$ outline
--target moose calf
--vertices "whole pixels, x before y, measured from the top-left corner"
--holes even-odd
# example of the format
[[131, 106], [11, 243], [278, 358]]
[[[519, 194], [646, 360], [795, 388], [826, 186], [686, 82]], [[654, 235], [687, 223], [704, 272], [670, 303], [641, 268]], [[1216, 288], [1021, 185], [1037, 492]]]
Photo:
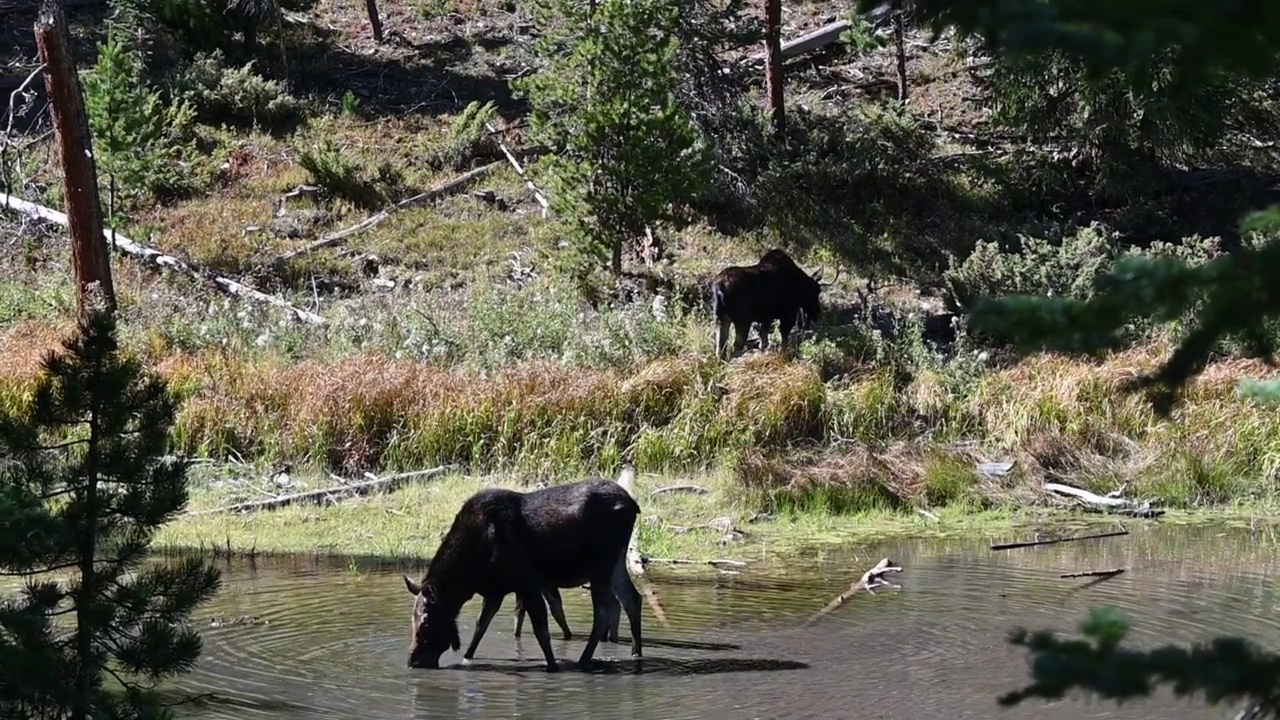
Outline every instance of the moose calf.
[[544, 588], [573, 587], [590, 582], [593, 610], [592, 632], [578, 663], [587, 667], [606, 628], [608, 610], [611, 601], [625, 610], [630, 624], [633, 658], [642, 656], [640, 597], [624, 566], [626, 548], [640, 509], [626, 489], [609, 480], [589, 480], [526, 493], [497, 488], [482, 489], [464, 502], [420, 583], [403, 576], [406, 588], [414, 597], [408, 666], [415, 668], [437, 668], [445, 649], [461, 647], [456, 619], [463, 605], [478, 593], [484, 603], [464, 659], [469, 661], [506, 595], [514, 592], [527, 612], [550, 673], [559, 669], [551, 648]]
[[[564, 641], [571, 640], [573, 636], [564, 614], [562, 600], [558, 588], [548, 586], [542, 590], [553, 617], [563, 632]], [[619, 642], [619, 631], [621, 608], [615, 595], [610, 594], [608, 607], [606, 613], [606, 624], [605, 633], [600, 640], [615, 643]], [[517, 595], [515, 611], [516, 615], [513, 635], [518, 638], [521, 636], [525, 610], [521, 601]]]

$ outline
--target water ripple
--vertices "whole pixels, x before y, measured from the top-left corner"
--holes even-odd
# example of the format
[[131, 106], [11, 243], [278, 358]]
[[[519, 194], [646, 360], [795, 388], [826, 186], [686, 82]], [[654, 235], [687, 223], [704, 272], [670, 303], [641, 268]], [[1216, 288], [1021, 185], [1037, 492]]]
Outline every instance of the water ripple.
[[[197, 671], [183, 681], [184, 690], [213, 693], [221, 700], [198, 713], [206, 718], [438, 717], [513, 718], [820, 718], [845, 717], [927, 720], [934, 718], [1170, 718], [1203, 716], [1203, 709], [1162, 699], [1122, 708], [1065, 702], [998, 710], [994, 698], [1023, 684], [1027, 677], [1026, 656], [1006, 643], [1014, 625], [1072, 631], [1091, 606], [1110, 604], [1135, 617], [1134, 642], [1144, 645], [1197, 641], [1225, 632], [1271, 641], [1280, 638], [1271, 568], [1239, 571], [1178, 550], [1161, 554], [1158, 535], [1117, 543], [1040, 552], [992, 553], [977, 545], [947, 546], [905, 542], [815, 564], [807, 572], [769, 579], [742, 577], [691, 580], [670, 574], [653, 579], [666, 622], [645, 606], [646, 659], [640, 664], [629, 659], [629, 643], [601, 645], [596, 657], [606, 661], [589, 673], [574, 671], [589, 625], [589, 599], [583, 591], [564, 591], [566, 614], [578, 638], [566, 643], [552, 624], [554, 650], [565, 672], [549, 675], [527, 624], [524, 639], [512, 638], [512, 598], [491, 626], [471, 667], [424, 671], [406, 669], [409, 599], [395, 569], [352, 571], [317, 567], [265, 567], [231, 570], [210, 614], [258, 616], [266, 624], [211, 627], [204, 632], [206, 649]], [[857, 596], [836, 611], [816, 617], [816, 611], [884, 554], [903, 564], [902, 589]], [[1059, 573], [1106, 567], [1130, 567], [1127, 573], [1104, 580], [1058, 578]], [[459, 617], [464, 646], [480, 605], [473, 601]], [[461, 655], [447, 652], [442, 662], [457, 663]]]

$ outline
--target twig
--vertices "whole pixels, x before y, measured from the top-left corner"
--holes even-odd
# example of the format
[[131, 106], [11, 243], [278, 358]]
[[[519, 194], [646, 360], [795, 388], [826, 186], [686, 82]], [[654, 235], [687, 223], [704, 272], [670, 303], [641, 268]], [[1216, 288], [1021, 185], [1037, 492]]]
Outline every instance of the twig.
[[246, 502], [208, 510], [187, 513], [193, 516], [228, 512], [235, 513], [276, 509], [300, 502], [312, 502], [339, 495], [362, 496], [374, 489], [383, 489], [390, 490], [410, 479], [424, 479], [442, 474], [455, 469], [455, 465], [444, 465], [431, 469], [402, 473], [383, 478], [310, 491], [278, 497], [269, 500]]
[[840, 594], [809, 619], [810, 623], [827, 614], [839, 608], [861, 590], [865, 590], [869, 594], [874, 595], [873, 588], [880, 587], [888, 587], [897, 588], [901, 586], [886, 581], [883, 576], [890, 572], [901, 573], [903, 568], [894, 564], [889, 558], [884, 558], [873, 567], [864, 573], [859, 580], [852, 584], [849, 589]]
[[658, 488], [650, 492], [652, 497], [664, 494], [683, 492], [688, 492], [699, 495], [703, 495], [707, 494], [708, 490], [701, 486], [693, 484], [680, 484]]
[[[327, 322], [322, 316], [296, 307], [279, 297], [266, 294], [228, 278], [215, 275], [204, 269], [195, 267], [175, 257], [167, 255], [117, 234], [115, 238], [116, 248], [126, 254], [143, 260], [157, 266], [176, 270], [194, 278], [200, 279], [233, 296], [249, 298], [287, 310], [298, 319], [313, 325], [323, 325]], [[64, 213], [0, 192], [0, 199], [4, 199], [4, 206], [23, 214], [52, 222], [67, 228], [68, 220]], [[104, 237], [110, 239], [110, 230], [104, 229]]]
[[989, 549], [995, 551], [1054, 544], [1058, 543], [1100, 538], [1128, 535], [1129, 531], [1122, 526], [1120, 530], [1105, 533], [1040, 540], [992, 545]]
[[1123, 573], [1127, 570], [1121, 567], [1116, 569], [1084, 571], [1060, 574], [1058, 578], [1104, 577], [1113, 577]]
[[449, 193], [460, 189], [471, 181], [490, 172], [502, 164], [500, 160], [471, 170], [427, 191], [403, 200], [383, 210], [348, 228], [326, 235], [307, 245], [276, 256], [269, 264], [273, 267], [278, 268], [297, 258], [327, 247], [338, 245], [350, 237], [366, 230], [382, 222], [398, 211], [411, 206], [434, 200]]
[[[524, 169], [511, 151], [501, 139], [496, 139], [498, 146], [517, 173], [524, 181], [526, 185], [532, 192], [536, 200], [542, 209], [542, 216], [546, 217], [549, 212], [549, 202], [540, 190], [526, 175]], [[495, 129], [491, 122], [486, 122], [485, 126], [491, 135], [500, 132]]]

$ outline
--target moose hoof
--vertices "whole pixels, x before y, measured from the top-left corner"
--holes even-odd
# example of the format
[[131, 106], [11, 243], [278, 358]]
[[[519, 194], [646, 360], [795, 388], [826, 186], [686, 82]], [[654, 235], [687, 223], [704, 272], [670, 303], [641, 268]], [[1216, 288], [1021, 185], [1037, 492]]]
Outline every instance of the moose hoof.
[[564, 632], [566, 633], [563, 633], [563, 639], [566, 641], [570, 641], [574, 638], [573, 637], [572, 633], [568, 632]]
[[559, 667], [557, 663], [552, 662], [547, 664], [547, 668], [546, 669], [548, 673], [554, 673], [559, 672]]

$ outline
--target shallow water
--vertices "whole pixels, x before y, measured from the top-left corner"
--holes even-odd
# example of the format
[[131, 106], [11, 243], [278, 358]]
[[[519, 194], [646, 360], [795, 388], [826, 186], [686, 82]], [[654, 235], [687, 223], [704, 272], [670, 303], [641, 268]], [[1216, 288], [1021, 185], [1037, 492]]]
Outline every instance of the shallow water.
[[[1274, 538], [1247, 531], [1131, 525], [1129, 536], [991, 553], [985, 541], [903, 541], [842, 551], [792, 565], [785, 575], [700, 577], [656, 569], [653, 581], [666, 621], [644, 606], [645, 659], [638, 673], [626, 643], [599, 645], [605, 669], [591, 674], [572, 671], [590, 626], [587, 592], [563, 590], [569, 625], [580, 636], [566, 643], [552, 622], [553, 646], [565, 672], [547, 674], [527, 620], [522, 639], [512, 638], [513, 598], [509, 598], [480, 645], [474, 666], [427, 670], [406, 669], [410, 598], [398, 576], [403, 568], [416, 578], [421, 568], [296, 558], [233, 562], [226, 570], [224, 591], [198, 618], [258, 616], [266, 623], [205, 628], [205, 652], [196, 671], [181, 682], [185, 690], [214, 694], [216, 700], [193, 713], [204, 718], [436, 718], [447, 717], [608, 718], [886, 718], [913, 720], [972, 718], [1222, 718], [1228, 713], [1165, 696], [1121, 708], [1077, 699], [1048, 704], [1033, 700], [1009, 711], [997, 708], [997, 695], [1024, 686], [1029, 676], [1026, 655], [1006, 643], [1007, 632], [1018, 624], [1072, 631], [1090, 606], [1109, 604], [1125, 609], [1137, 622], [1132, 638], [1140, 645], [1193, 641], [1224, 633], [1241, 634], [1273, 646], [1280, 644], [1273, 576], [1277, 569]], [[836, 611], [810, 622], [816, 612], [884, 555], [902, 564], [901, 589], [858, 595]], [[1128, 566], [1130, 572], [1106, 581], [1059, 579], [1058, 573]], [[474, 599], [459, 618], [464, 649], [480, 605]], [[442, 664], [460, 662], [460, 653], [445, 653]]]

